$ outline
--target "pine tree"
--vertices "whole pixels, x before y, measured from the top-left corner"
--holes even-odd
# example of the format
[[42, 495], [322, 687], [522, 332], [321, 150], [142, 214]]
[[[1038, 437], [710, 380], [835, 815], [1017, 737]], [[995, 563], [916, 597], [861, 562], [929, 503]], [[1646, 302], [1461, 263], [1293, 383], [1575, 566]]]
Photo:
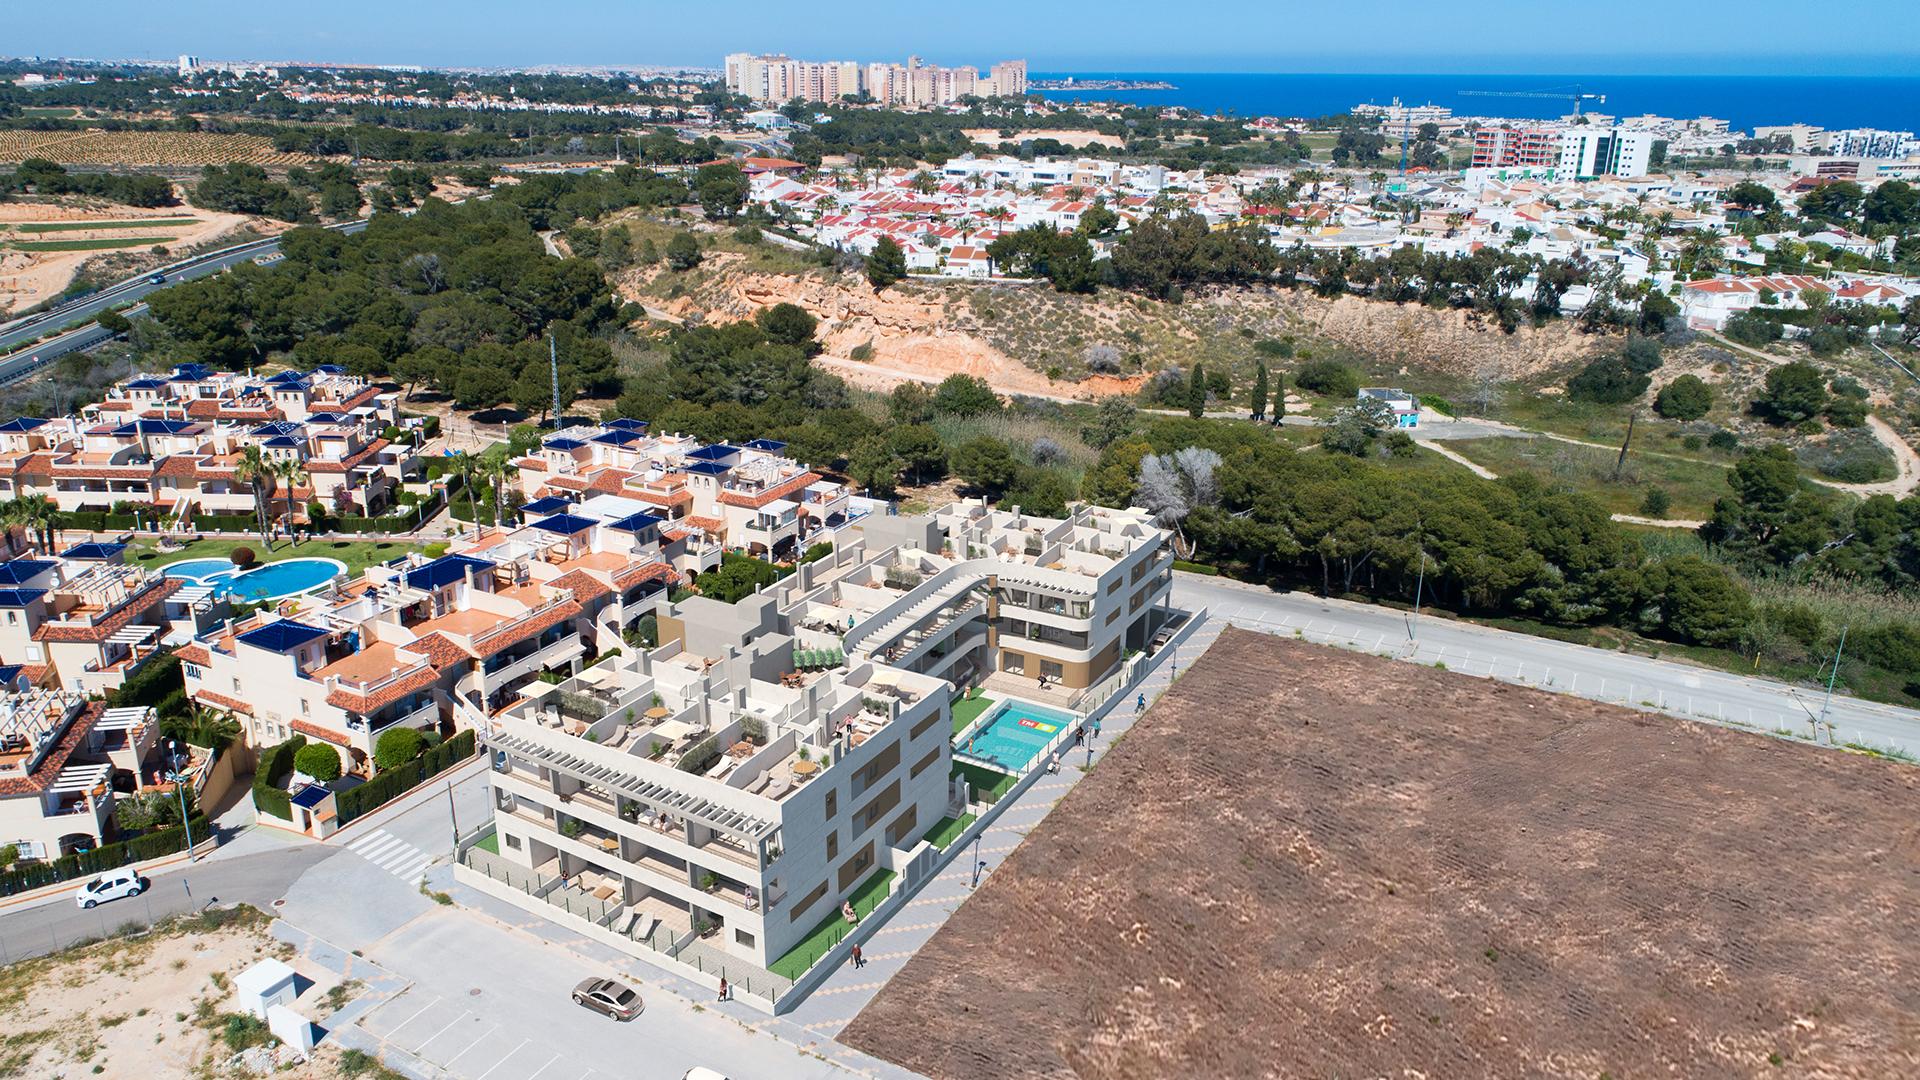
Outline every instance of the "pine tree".
[[1269, 383], [1269, 372], [1263, 361], [1257, 365], [1256, 374], [1251, 395], [1251, 417], [1255, 420], [1262, 420], [1266, 413]]
[[1188, 412], [1191, 418], [1200, 418], [1204, 415], [1207, 393], [1202, 365], [1196, 362], [1190, 373], [1188, 389]]
[[1273, 424], [1280, 425], [1286, 413], [1286, 381], [1283, 373], [1275, 378], [1272, 393], [1270, 419]]

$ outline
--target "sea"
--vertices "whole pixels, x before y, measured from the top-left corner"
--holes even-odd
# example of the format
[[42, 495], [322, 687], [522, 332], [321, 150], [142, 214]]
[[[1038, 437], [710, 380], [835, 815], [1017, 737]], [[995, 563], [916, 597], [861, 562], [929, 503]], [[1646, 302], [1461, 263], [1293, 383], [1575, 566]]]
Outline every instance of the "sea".
[[1397, 97], [1404, 105], [1441, 104], [1459, 115], [1549, 119], [1572, 113], [1571, 99], [1541, 97], [1476, 96], [1462, 91], [1605, 95], [1605, 102], [1582, 101], [1583, 111], [1630, 117], [1648, 113], [1684, 119], [1706, 116], [1727, 120], [1735, 130], [1749, 131], [1755, 126], [1807, 123], [1834, 129], [1863, 127], [1910, 131], [1920, 126], [1920, 76], [1543, 75], [1052, 72], [1035, 72], [1032, 79], [1101, 79], [1169, 82], [1175, 90], [1141, 91], [1041, 91], [1049, 99], [1116, 101], [1142, 105], [1179, 105], [1206, 112], [1248, 116], [1313, 117], [1343, 113], [1360, 103], [1389, 104]]

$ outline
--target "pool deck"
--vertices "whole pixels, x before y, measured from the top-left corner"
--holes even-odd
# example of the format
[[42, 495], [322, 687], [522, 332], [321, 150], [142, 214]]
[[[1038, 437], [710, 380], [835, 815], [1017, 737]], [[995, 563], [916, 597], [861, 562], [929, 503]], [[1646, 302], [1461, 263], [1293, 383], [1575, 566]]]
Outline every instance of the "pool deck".
[[[866, 966], [857, 970], [845, 963], [784, 1018], [824, 1037], [836, 1037], [972, 893], [973, 856], [962, 851], [875, 931], [862, 947]], [[1042, 778], [1008, 800], [978, 838], [978, 858], [988, 866], [983, 874], [991, 875], [993, 865], [1019, 845], [1024, 838], [1081, 779], [1089, 759], [1096, 766], [1113, 742], [1131, 728], [1137, 716], [1134, 707], [1121, 701], [1102, 719], [1102, 734], [1092, 747], [1091, 760], [1084, 748], [1063, 754], [1060, 775]], [[1169, 687], [1174, 670], [1184, 670], [1212, 645], [1226, 622], [1209, 620], [1199, 624], [1183, 642], [1155, 657], [1150, 671], [1128, 695], [1143, 694], [1151, 703]]]

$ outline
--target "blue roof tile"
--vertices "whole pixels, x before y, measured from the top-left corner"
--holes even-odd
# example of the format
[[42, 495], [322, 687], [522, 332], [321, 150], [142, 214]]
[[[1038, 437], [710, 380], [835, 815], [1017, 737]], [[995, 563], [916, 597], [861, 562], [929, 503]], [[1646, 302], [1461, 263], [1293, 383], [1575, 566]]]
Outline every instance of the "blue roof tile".
[[478, 574], [492, 571], [495, 565], [491, 561], [464, 555], [446, 555], [408, 571], [405, 576], [406, 584], [410, 587], [430, 591], [463, 580], [469, 568]]
[[290, 620], [281, 619], [248, 631], [238, 636], [236, 640], [251, 646], [273, 652], [285, 654], [320, 638], [328, 636], [329, 631]]

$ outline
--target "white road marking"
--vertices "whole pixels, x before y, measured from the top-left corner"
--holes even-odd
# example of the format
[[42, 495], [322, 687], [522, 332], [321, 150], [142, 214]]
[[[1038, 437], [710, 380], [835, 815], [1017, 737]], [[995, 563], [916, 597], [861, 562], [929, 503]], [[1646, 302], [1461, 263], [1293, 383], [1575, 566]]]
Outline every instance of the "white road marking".
[[455, 1060], [474, 1049], [482, 1041], [498, 1029], [491, 1025], [458, 1053], [444, 1062], [445, 1067], [450, 1068]]
[[552, 1057], [529, 1077], [529, 1080], [538, 1080], [538, 1077], [556, 1062], [560, 1060], [560, 1055], [556, 1053]]
[[507, 1054], [502, 1056], [491, 1066], [476, 1079], [483, 1080], [507, 1060], [526, 1046], [530, 1042], [530, 1038], [523, 1038], [522, 1042]]
[[471, 1014], [468, 1010], [463, 1009], [460, 1014], [432, 1036], [417, 1045], [414, 1052], [419, 1053], [424, 1052], [424, 1047], [448, 1031]]
[[421, 1015], [435, 1004], [439, 1003], [440, 999], [436, 997], [423, 1006], [405, 1020], [388, 1031], [388, 1038], [392, 1038], [396, 1033]]

